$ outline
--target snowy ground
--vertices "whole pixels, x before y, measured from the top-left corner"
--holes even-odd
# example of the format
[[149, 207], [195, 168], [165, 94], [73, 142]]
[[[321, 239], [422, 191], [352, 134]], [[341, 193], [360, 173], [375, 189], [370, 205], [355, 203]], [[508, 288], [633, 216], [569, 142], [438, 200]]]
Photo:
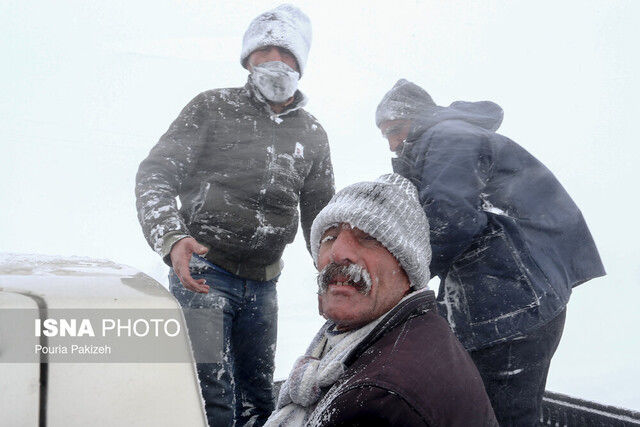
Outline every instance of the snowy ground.
[[[300, 88], [311, 97], [308, 109], [319, 119], [329, 134], [338, 188], [390, 171], [390, 155], [373, 122], [375, 107], [384, 93], [402, 76], [425, 87], [437, 102], [446, 105], [457, 99], [496, 101], [506, 110], [501, 132], [530, 150], [555, 173], [584, 212], [609, 274], [576, 289], [569, 306], [564, 337], [551, 367], [548, 389], [600, 402], [640, 410], [639, 333], [640, 263], [637, 185], [640, 180], [637, 129], [640, 64], [636, 43], [640, 30], [634, 19], [640, 11], [640, 1], [493, 2], [410, 1], [330, 2], [294, 1], [311, 17], [315, 37]], [[0, 50], [5, 66], [0, 69], [0, 149], [0, 195], [0, 251], [102, 257], [136, 267], [166, 283], [166, 268], [143, 240], [134, 209], [133, 184], [137, 166], [184, 105], [199, 92], [211, 88], [243, 85], [247, 73], [239, 65], [241, 35], [257, 13], [279, 4], [272, 1], [117, 1], [1, 2], [0, 7]], [[285, 253], [286, 267], [279, 284], [280, 323], [276, 375], [282, 379], [322, 322], [316, 308], [314, 270], [300, 235]]]

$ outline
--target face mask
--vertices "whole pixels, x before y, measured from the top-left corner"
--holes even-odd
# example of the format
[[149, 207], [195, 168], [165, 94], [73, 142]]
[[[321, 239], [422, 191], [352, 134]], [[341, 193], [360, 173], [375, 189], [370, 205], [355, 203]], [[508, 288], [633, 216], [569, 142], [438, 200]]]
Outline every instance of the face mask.
[[283, 103], [293, 96], [297, 89], [297, 85], [300, 74], [286, 64], [280, 61], [270, 61], [252, 67], [251, 79], [262, 95], [268, 100], [275, 103]]

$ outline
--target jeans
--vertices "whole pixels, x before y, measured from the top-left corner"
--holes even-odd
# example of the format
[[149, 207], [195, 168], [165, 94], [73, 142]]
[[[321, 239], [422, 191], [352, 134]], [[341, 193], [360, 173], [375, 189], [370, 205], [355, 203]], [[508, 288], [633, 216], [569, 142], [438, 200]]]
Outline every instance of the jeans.
[[539, 424], [542, 398], [545, 390], [546, 381], [551, 359], [559, 343], [563, 331], [566, 313], [566, 308], [550, 322], [531, 332], [525, 337], [478, 350], [469, 353], [475, 363], [482, 378], [488, 395], [500, 426], [535, 426]]
[[191, 275], [196, 279], [204, 278], [210, 289], [208, 294], [195, 293], [183, 287], [172, 269], [169, 274], [170, 290], [183, 308], [202, 308], [222, 310], [221, 322], [205, 323], [186, 320], [194, 350], [198, 344], [199, 337], [222, 334], [222, 355], [218, 356], [219, 363], [196, 363], [209, 425], [215, 427], [236, 425], [262, 426], [274, 408], [272, 389], [277, 329], [277, 300], [276, 285], [277, 279], [261, 282], [241, 278], [195, 255], [190, 262]]

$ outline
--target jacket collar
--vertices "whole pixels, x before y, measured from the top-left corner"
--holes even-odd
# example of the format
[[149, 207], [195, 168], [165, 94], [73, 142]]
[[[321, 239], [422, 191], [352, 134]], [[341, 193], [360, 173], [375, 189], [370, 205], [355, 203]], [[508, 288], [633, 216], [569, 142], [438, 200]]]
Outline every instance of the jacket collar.
[[365, 351], [390, 330], [404, 323], [410, 319], [426, 313], [436, 308], [435, 303], [435, 293], [427, 288], [414, 292], [401, 300], [397, 305], [384, 315], [382, 319], [349, 355], [345, 359], [343, 363], [348, 367], [358, 359]]

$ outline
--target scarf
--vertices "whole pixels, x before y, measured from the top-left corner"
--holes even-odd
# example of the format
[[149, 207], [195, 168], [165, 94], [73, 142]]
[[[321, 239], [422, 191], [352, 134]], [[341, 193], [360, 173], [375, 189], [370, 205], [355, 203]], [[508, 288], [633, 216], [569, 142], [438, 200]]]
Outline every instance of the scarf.
[[288, 378], [281, 387], [276, 408], [266, 423], [264, 427], [281, 426], [301, 426], [306, 422], [320, 400], [346, 370], [343, 362], [347, 357], [383, 318], [382, 316], [372, 322], [356, 330], [339, 333], [334, 330], [335, 324], [331, 321], [327, 321], [315, 336], [304, 355], [297, 359]]

